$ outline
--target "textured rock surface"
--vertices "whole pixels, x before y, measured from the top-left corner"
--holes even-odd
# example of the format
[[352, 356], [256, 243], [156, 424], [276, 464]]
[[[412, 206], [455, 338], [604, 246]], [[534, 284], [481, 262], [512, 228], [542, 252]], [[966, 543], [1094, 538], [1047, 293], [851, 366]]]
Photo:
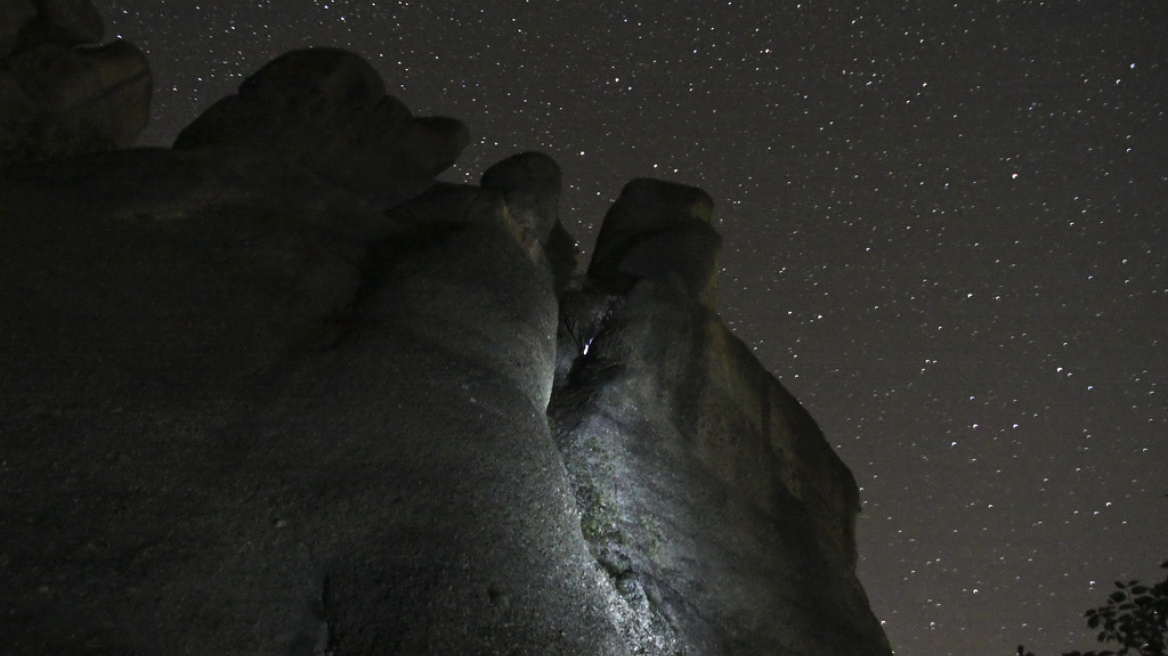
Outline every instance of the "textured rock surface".
[[100, 16], [88, 0], [40, 0], [32, 4], [15, 0], [0, 0], [0, 91], [0, 163], [33, 160], [132, 146], [148, 120], [152, 80], [144, 54], [121, 40], [101, 47], [73, 47], [97, 42], [105, 31]]
[[[585, 291], [568, 292], [562, 303], [560, 371], [549, 414], [581, 507], [583, 531], [593, 551], [644, 625], [654, 627], [691, 653], [726, 654], [822, 653], [885, 654], [890, 652], [855, 575], [854, 518], [860, 507], [856, 483], [802, 407], [727, 329], [706, 302], [716, 285], [717, 240], [707, 232], [710, 202], [700, 190], [653, 181], [634, 181], [622, 193], [602, 228]], [[603, 293], [615, 287], [627, 290], [619, 295]], [[693, 257], [693, 269], [680, 256]], [[679, 253], [679, 242], [693, 245]]]
[[[531, 258], [497, 193], [464, 187], [435, 189], [427, 198], [424, 219], [406, 207], [390, 218], [337, 188], [300, 189], [318, 208], [298, 211], [275, 191], [242, 193], [236, 172], [255, 169], [166, 151], [135, 151], [23, 169], [0, 187], [4, 339], [0, 346], [3, 452], [0, 618], [7, 653], [126, 653], [309, 654], [328, 645], [337, 654], [423, 653], [621, 653], [621, 634], [608, 607], [616, 600], [582, 540], [573, 496], [543, 415], [552, 376], [557, 306], [548, 269]], [[258, 174], [260, 181], [298, 183], [293, 170]], [[332, 225], [344, 217], [355, 230]]]
[[714, 203], [701, 189], [650, 179], [639, 179], [628, 183], [604, 219], [588, 271], [588, 278], [597, 288], [610, 293], [626, 293], [637, 280], [648, 279], [675, 286], [712, 307], [715, 300], [721, 238], [709, 224]]
[[[337, 51], [287, 56], [258, 76], [258, 89], [277, 89], [268, 105], [240, 95], [185, 132], [188, 148], [113, 151], [0, 169], [0, 518], [0, 653], [29, 655], [318, 654], [772, 654], [889, 655], [888, 647], [853, 575], [856, 486], [806, 413], [726, 330], [712, 309], [719, 239], [708, 224], [712, 202], [697, 189], [650, 180], [631, 182], [607, 218], [588, 278], [568, 284], [576, 250], [558, 218], [560, 168], [546, 155], [525, 152], [489, 168], [478, 186], [431, 182], [439, 163], [451, 157], [449, 136], [399, 142], [376, 175], [396, 186], [391, 194], [330, 175], [370, 153], [342, 149], [291, 153], [292, 142], [267, 150], [227, 140], [270, 110], [287, 127], [289, 107], [321, 107], [324, 116], [373, 117], [386, 103], [377, 80]], [[297, 77], [295, 61], [326, 72]], [[402, 130], [426, 128], [403, 118]], [[348, 111], [338, 93], [353, 93]]]
[[542, 251], [552, 269], [557, 295], [566, 289], [577, 265], [575, 241], [563, 227], [559, 219], [558, 207], [562, 177], [560, 167], [549, 155], [535, 152], [527, 152], [510, 157], [490, 167], [481, 178], [482, 188], [496, 191], [501, 194], [514, 221], [543, 246]]
[[25, 28], [37, 16], [37, 9], [31, 0], [0, 0], [0, 57], [6, 56], [16, 47]]
[[547, 244], [555, 223], [558, 219], [558, 210], [562, 173], [557, 163], [546, 154], [531, 152], [513, 156], [492, 166], [482, 175], [481, 186], [499, 192], [505, 200], [515, 220], [543, 244]]
[[179, 135], [174, 148], [246, 148], [307, 168], [323, 179], [390, 207], [419, 194], [432, 184], [434, 177], [453, 164], [469, 142], [469, 133], [461, 122], [442, 117], [415, 118], [399, 100], [386, 95], [383, 81], [370, 64], [354, 54], [338, 49], [319, 48], [292, 52], [281, 56], [244, 81], [238, 94], [219, 101]]

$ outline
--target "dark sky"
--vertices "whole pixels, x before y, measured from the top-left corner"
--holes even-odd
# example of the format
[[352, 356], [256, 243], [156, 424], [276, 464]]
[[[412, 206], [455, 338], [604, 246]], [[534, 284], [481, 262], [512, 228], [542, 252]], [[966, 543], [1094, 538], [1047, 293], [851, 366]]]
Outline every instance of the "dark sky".
[[520, 150], [546, 150], [565, 168], [565, 222], [588, 247], [607, 206], [631, 177], [654, 176], [701, 186], [715, 199], [725, 244], [720, 310], [733, 329], [808, 407], [858, 479], [865, 502], [860, 522], [861, 579], [900, 656], [1011, 655], [1020, 641], [1043, 656], [1093, 645], [1080, 613], [1104, 601], [1114, 579], [1158, 579], [1168, 550], [1168, 11], [1166, 0], [1005, 0], [645, 2], [280, 0], [98, 0], [111, 32], [145, 49], [157, 75], [154, 117], [143, 143], [168, 144], [180, 128], [271, 58], [295, 47], [345, 46], [369, 58], [414, 113], [452, 115], [469, 124], [474, 142], [450, 178], [474, 180], [491, 163]]

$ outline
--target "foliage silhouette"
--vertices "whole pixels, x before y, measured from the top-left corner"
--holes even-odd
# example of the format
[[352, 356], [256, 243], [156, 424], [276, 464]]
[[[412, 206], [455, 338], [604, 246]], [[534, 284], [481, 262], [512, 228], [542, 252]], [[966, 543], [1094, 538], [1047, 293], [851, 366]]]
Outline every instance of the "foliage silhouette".
[[[1118, 650], [1080, 651], [1065, 652], [1062, 656], [1168, 656], [1168, 574], [1164, 580], [1151, 586], [1142, 585], [1137, 581], [1115, 582], [1117, 590], [1109, 596], [1106, 605], [1086, 611], [1085, 615], [1089, 627], [1098, 631], [1096, 639], [1103, 644], [1114, 643], [1119, 645]], [[1035, 656], [1019, 644], [1016, 656]], [[1160, 567], [1168, 570], [1168, 561], [1164, 561]]]

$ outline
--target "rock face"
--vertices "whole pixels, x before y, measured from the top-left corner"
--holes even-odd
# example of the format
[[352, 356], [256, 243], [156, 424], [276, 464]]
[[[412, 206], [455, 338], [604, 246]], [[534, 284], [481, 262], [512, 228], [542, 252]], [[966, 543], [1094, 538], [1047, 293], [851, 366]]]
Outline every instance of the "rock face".
[[[708, 223], [712, 202], [699, 190], [657, 181], [631, 182], [608, 216], [587, 278], [573, 278], [574, 245], [558, 219], [560, 168], [546, 155], [526, 152], [494, 165], [476, 186], [433, 182], [464, 140], [452, 120], [413, 119], [351, 55], [329, 50], [291, 53], [268, 67], [184, 132], [176, 149], [121, 150], [5, 167], [0, 174], [0, 579], [0, 651], [6, 654], [199, 654], [361, 655], [374, 654], [891, 654], [853, 573], [856, 485], [804, 411], [728, 332], [712, 310], [719, 239]], [[244, 137], [265, 111], [273, 113], [270, 149]], [[387, 146], [385, 153], [341, 144], [359, 133]], [[294, 144], [312, 126], [327, 126], [316, 150]], [[376, 180], [358, 172], [380, 157]]]
[[597, 288], [611, 293], [624, 294], [640, 279], [649, 279], [668, 284], [676, 284], [708, 305], [714, 306], [721, 238], [709, 224], [714, 203], [702, 190], [650, 179], [640, 179], [628, 183], [604, 219], [588, 271], [588, 279]]
[[0, 164], [129, 147], [134, 143], [148, 120], [152, 81], [145, 55], [122, 40], [96, 48], [104, 33], [103, 21], [89, 0], [0, 0]]
[[174, 145], [175, 149], [217, 148], [247, 148], [304, 167], [320, 177], [389, 208], [425, 190], [437, 174], [451, 166], [469, 143], [469, 133], [461, 122], [446, 117], [415, 118], [399, 100], [386, 95], [383, 81], [369, 63], [347, 51], [321, 48], [291, 52], [275, 60], [244, 81], [237, 95], [222, 99], [179, 135]]
[[657, 181], [639, 180], [629, 183], [605, 219], [584, 290], [567, 292], [563, 300], [558, 381], [549, 415], [582, 511], [582, 528], [592, 551], [643, 624], [666, 638], [666, 644], [685, 653], [720, 654], [828, 653], [835, 654], [888, 654], [888, 647], [853, 574], [856, 558], [853, 520], [860, 507], [856, 484], [802, 407], [726, 328], [710, 305], [716, 288], [716, 264], [720, 240], [708, 224], [711, 202], [701, 190]]
[[[499, 194], [476, 188], [441, 188], [401, 209], [388, 216], [334, 188], [300, 189], [327, 208], [296, 211], [279, 199], [228, 191], [219, 200], [208, 180], [230, 179], [222, 164], [180, 152], [146, 151], [59, 162], [4, 177], [2, 226], [5, 339], [0, 349], [4, 477], [2, 618], [5, 653], [224, 654], [508, 653], [516, 649], [553, 654], [622, 653], [605, 580], [581, 538], [574, 500], [545, 418], [554, 360], [557, 307], [549, 269], [531, 258]], [[130, 194], [93, 204], [78, 178], [97, 188], [201, 178], [199, 192], [177, 189], [181, 207]]]
[[559, 166], [552, 158], [542, 153], [528, 152], [513, 156], [489, 168], [481, 178], [481, 187], [493, 190], [501, 194], [513, 220], [533, 239], [539, 242], [541, 257], [546, 257], [554, 278], [557, 295], [565, 290], [577, 267], [575, 241], [559, 222], [558, 205], [562, 176]]

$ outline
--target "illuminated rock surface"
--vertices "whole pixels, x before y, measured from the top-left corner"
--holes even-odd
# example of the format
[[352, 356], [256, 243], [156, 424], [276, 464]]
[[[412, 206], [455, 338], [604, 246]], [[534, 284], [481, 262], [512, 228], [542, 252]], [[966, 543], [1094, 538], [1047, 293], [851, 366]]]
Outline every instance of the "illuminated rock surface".
[[[186, 131], [187, 148], [125, 150], [10, 166], [0, 176], [0, 585], [0, 652], [7, 654], [834, 654], [890, 654], [853, 573], [856, 486], [804, 411], [725, 329], [712, 309], [719, 238], [707, 224], [711, 203], [701, 191], [654, 181], [634, 181], [610, 214], [589, 277], [571, 280], [574, 250], [556, 214], [560, 172], [550, 157], [528, 152], [498, 163], [477, 187], [432, 182], [457, 139], [395, 141], [392, 166], [377, 170], [390, 194], [280, 148], [190, 136], [233, 134], [223, 109], [218, 129]], [[316, 63], [284, 71], [333, 114], [343, 113], [327, 81], [349, 56], [327, 51], [283, 59]], [[378, 96], [380, 80], [365, 80], [375, 107], [397, 103]], [[457, 121], [414, 120], [458, 136]]]
[[699, 189], [642, 179], [629, 184], [606, 217], [584, 287], [563, 296], [558, 381], [549, 415], [582, 511], [582, 528], [592, 551], [642, 621], [688, 653], [729, 654], [817, 653], [880, 654], [889, 652], [853, 572], [856, 560], [853, 519], [860, 506], [855, 482], [803, 408], [728, 330], [712, 308], [720, 240], [708, 225], [711, 202]]

